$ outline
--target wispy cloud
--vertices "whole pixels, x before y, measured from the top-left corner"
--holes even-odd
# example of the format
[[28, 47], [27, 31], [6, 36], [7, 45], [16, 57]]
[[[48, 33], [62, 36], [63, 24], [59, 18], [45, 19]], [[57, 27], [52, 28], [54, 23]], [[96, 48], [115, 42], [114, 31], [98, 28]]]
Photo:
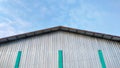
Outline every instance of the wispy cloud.
[[[87, 3], [83, 0], [63, 0], [59, 2], [55, 3], [57, 4], [52, 4], [52, 6], [50, 2], [50, 6], [46, 7], [49, 8], [49, 13], [51, 13], [51, 16], [50, 17], [48, 16], [50, 20], [50, 22], [52, 22], [59, 23], [59, 25], [66, 25], [71, 27], [84, 28], [82, 29], [87, 28], [93, 27], [94, 29], [95, 25], [101, 25], [102, 23], [103, 12], [99, 11], [98, 10], [96, 7], [88, 3]], [[54, 23], [50, 23], [52, 24]]]
[[19, 14], [16, 15], [15, 13], [17, 12], [14, 12], [20, 9], [18, 9], [14, 11], [15, 10], [9, 10], [12, 8], [8, 8], [1, 5], [0, 8], [0, 37], [4, 37], [17, 34], [25, 32], [25, 28], [29, 28], [31, 26], [30, 23], [25, 20], [19, 16]]
[[21, 33], [15, 29], [15, 28], [10, 25], [6, 23], [0, 23], [0, 37], [4, 37], [14, 35], [17, 33]]
[[[115, 1], [103, 0], [98, 1], [92, 0], [59, 0], [61, 1], [55, 0], [29, 0], [29, 2], [26, 0], [0, 0], [0, 29], [1, 33], [0, 37], [7, 36], [20, 33], [25, 32], [31, 31], [38, 30], [41, 28], [50, 27], [52, 26], [63, 25], [77, 28], [90, 30], [102, 32], [104, 31], [105, 32], [110, 33], [110, 32], [106, 32], [110, 29], [113, 30], [112, 28], [114, 25], [114, 29], [117, 29], [120, 25], [120, 24], [118, 24], [120, 21], [119, 16], [120, 18], [120, 10], [118, 9], [120, 5], [119, 6], [120, 1], [116, 0]], [[6, 32], [3, 31], [6, 31], [10, 33], [11, 34], [7, 34]], [[8, 28], [3, 28], [3, 27], [7, 27]], [[112, 23], [115, 22], [116, 24]], [[115, 33], [115, 30], [113, 32], [114, 33]], [[108, 25], [109, 23], [109, 27]], [[115, 27], [116, 26], [118, 27]], [[102, 27], [104, 28], [101, 28]], [[8, 30], [9, 29], [11, 30]], [[106, 28], [106, 31], [105, 30]], [[112, 31], [111, 32], [112, 33]]]
[[23, 30], [27, 27], [31, 26], [30, 25], [29, 23], [19, 18], [14, 18], [13, 20], [6, 18], [1, 18], [2, 21], [0, 23], [0, 37], [4, 37], [17, 34], [22, 33], [26, 30]]

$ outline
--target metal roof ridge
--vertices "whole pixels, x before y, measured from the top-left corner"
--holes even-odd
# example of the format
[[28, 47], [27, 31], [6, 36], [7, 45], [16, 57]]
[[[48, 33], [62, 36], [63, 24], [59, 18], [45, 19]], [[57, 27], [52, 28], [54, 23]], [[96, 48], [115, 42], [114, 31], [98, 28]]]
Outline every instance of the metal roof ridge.
[[57, 27], [53, 27], [44, 29], [31, 32], [20, 34], [16, 35], [3, 38], [0, 38], [0, 43], [2, 43], [10, 41], [17, 40], [22, 38], [26, 38], [29, 37], [43, 34], [52, 32], [56, 31], [60, 31], [58, 30], [63, 31], [70, 32], [84, 35], [95, 37], [109, 40], [116, 41], [120, 41], [120, 36], [118, 36], [107, 34], [95, 32], [84, 30], [73, 28], [62, 26], [55, 26]]

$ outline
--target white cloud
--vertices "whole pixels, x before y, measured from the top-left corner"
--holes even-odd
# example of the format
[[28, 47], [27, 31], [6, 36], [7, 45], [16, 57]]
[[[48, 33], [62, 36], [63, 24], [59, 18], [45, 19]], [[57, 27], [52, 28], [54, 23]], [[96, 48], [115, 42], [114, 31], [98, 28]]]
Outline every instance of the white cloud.
[[17, 19], [14, 21], [8, 20], [1, 22], [0, 23], [0, 37], [4, 37], [13, 35], [22, 33], [26, 31], [26, 30], [24, 29], [29, 28], [29, 24], [20, 19], [21, 20]]
[[70, 26], [75, 27], [82, 28], [80, 27], [85, 28], [91, 28], [91, 29], [98, 25], [102, 25], [103, 23], [103, 17], [102, 19], [103, 15], [103, 12], [97, 10], [95, 6], [89, 4], [84, 2], [85, 1], [81, 1], [81, 5], [80, 6], [69, 11], [70, 21], [70, 23], [68, 23]]
[[29, 27], [31, 25], [29, 23], [19, 18], [16, 18], [13, 20], [6, 18], [2, 18], [2, 16], [0, 20], [2, 20], [0, 23], [0, 37], [4, 37], [13, 35], [25, 32], [25, 28]]
[[25, 29], [27, 26], [28, 28], [30, 24], [29, 24], [22, 20], [18, 18], [17, 19], [13, 21], [8, 19], [4, 19], [6, 20], [2, 22], [0, 22], [0, 37], [4, 37], [13, 35], [18, 34], [25, 32]]
[[17, 33], [20, 33], [16, 31], [15, 28], [10, 25], [6, 23], [0, 23], [0, 37], [4, 37], [14, 35]]
[[9, 36], [17, 34], [22, 33], [26, 31], [25, 29], [30, 27], [32, 25], [30, 23], [18, 16], [21, 14], [17, 13], [19, 14], [15, 14], [15, 11], [10, 9], [10, 8], [5, 7], [1, 6], [0, 7], [0, 14], [2, 14], [0, 17], [0, 38], [3, 37]]

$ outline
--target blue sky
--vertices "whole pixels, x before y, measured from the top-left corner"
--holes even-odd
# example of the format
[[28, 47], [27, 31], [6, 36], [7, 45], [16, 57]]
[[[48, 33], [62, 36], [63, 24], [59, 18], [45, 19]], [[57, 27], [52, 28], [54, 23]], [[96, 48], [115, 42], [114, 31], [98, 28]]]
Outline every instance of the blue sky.
[[66, 26], [80, 29], [92, 31], [109, 34], [116, 35], [120, 36], [120, 30], [119, 32], [120, 22], [120, 0], [0, 0], [0, 37], [4, 37], [22, 33], [38, 30], [50, 27], [58, 26], [63, 25], [61, 26]]

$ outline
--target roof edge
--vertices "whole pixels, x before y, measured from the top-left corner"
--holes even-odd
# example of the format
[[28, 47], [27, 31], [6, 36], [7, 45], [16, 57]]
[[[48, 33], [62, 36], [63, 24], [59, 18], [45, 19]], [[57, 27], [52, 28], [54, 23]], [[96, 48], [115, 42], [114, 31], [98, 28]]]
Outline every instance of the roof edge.
[[57, 26], [55, 27], [49, 28], [35, 31], [21, 34], [16, 35], [3, 38], [0, 38], [0, 43], [2, 43], [16, 40], [25, 38], [33, 36], [35, 36], [47, 33], [58, 31], [60, 30], [63, 31], [75, 33], [85, 35], [95, 37], [105, 39], [115, 41], [120, 41], [120, 36], [116, 36], [108, 34], [101, 33], [84, 30], [80, 30], [80, 29], [73, 28], [62, 26]]

